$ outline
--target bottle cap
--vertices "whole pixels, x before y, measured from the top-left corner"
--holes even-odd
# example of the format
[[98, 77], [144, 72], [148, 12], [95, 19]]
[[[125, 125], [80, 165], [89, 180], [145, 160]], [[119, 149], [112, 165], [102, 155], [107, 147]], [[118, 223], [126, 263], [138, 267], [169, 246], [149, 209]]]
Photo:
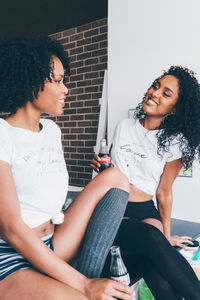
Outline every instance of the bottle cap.
[[116, 254], [120, 252], [120, 247], [118, 246], [113, 246], [110, 248], [111, 254]]

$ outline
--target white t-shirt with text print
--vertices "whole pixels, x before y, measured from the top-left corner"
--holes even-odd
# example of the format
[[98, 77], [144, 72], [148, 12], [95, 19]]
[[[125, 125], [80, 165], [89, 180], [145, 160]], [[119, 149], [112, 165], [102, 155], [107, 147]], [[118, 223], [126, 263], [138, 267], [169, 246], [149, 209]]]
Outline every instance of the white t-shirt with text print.
[[114, 166], [120, 169], [128, 178], [130, 183], [146, 193], [152, 195], [156, 194], [155, 193], [165, 166], [166, 162], [172, 161], [181, 158], [182, 154], [179, 148], [179, 143], [176, 138], [173, 140], [168, 152], [163, 151], [162, 158], [157, 152], [157, 138], [156, 136], [157, 130], [148, 130], [141, 125], [138, 119], [124, 119], [118, 123], [114, 133], [113, 142], [111, 153], [111, 156], [114, 162]]
[[68, 188], [68, 174], [65, 163], [61, 142], [61, 133], [60, 129], [52, 120], [42, 119], [40, 121], [42, 128], [40, 132], [34, 132], [24, 129], [11, 126], [10, 124], [3, 119], [0, 119], [0, 160], [4, 161], [10, 164], [20, 205], [22, 219], [30, 228], [35, 227], [55, 217], [60, 214], [63, 205], [65, 201]]

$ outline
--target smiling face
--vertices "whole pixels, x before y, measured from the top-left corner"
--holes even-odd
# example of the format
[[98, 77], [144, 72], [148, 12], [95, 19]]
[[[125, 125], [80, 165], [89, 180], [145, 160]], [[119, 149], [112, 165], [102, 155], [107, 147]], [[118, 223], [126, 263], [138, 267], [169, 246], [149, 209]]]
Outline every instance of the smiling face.
[[176, 104], [178, 100], [179, 94], [179, 82], [177, 78], [172, 75], [166, 75], [160, 79], [156, 80], [149, 89], [146, 94], [144, 102], [143, 107], [144, 112], [146, 112], [147, 116], [151, 117], [160, 118], [164, 118], [167, 114], [175, 112], [174, 111], [174, 107]]
[[63, 66], [61, 62], [57, 57], [53, 56], [52, 59], [53, 70], [53, 74], [51, 77], [52, 81], [46, 80], [44, 86], [44, 90], [39, 92], [38, 94], [38, 98], [33, 100], [32, 104], [36, 110], [37, 110], [41, 113], [39, 114], [45, 113], [55, 115], [60, 115], [63, 113], [63, 109], [66, 96], [68, 94], [68, 90], [66, 86], [65, 86], [63, 82], [64, 78], [64, 70]]

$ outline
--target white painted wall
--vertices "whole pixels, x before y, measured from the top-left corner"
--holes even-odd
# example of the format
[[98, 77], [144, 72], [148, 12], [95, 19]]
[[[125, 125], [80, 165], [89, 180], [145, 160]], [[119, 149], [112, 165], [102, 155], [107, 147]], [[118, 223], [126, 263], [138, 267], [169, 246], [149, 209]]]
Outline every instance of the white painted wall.
[[[121, 119], [127, 116], [128, 108], [134, 108], [138, 102], [140, 102], [145, 92], [155, 78], [172, 65], [181, 65], [192, 69], [197, 73], [197, 77], [200, 78], [200, 0], [109, 0], [108, 31], [108, 122], [108, 138], [110, 144], [115, 124]], [[199, 222], [200, 222], [200, 169], [198, 165], [193, 171], [193, 178], [184, 178], [178, 177], [174, 185], [174, 203], [172, 217]]]

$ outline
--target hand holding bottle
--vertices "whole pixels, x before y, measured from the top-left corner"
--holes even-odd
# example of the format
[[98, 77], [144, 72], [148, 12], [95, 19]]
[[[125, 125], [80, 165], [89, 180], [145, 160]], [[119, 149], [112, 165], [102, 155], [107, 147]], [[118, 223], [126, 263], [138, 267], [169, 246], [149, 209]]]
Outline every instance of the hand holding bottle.
[[118, 299], [127, 300], [132, 300], [132, 289], [128, 286], [116, 281], [107, 279], [89, 279], [90, 283], [88, 284], [86, 293], [88, 298], [91, 300], [98, 300], [102, 299], [107, 300], [114, 300]]
[[108, 148], [106, 144], [106, 140], [104, 139], [103, 138], [100, 142], [100, 148], [99, 155], [95, 154], [94, 157], [91, 162], [90, 165], [96, 172], [101, 172], [106, 169], [113, 166], [113, 161], [111, 159]]

